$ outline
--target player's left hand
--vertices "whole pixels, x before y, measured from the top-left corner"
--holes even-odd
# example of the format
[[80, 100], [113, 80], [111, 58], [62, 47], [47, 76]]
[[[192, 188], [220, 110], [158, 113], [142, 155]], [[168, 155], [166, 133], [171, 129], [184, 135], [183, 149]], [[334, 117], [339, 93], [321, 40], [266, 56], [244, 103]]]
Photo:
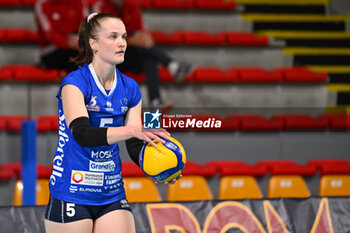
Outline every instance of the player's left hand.
[[162, 182], [158, 181], [153, 181], [157, 184], [159, 183], [168, 184], [173, 184], [177, 181], [182, 177], [182, 174], [179, 175], [179, 176], [170, 181], [166, 181]]

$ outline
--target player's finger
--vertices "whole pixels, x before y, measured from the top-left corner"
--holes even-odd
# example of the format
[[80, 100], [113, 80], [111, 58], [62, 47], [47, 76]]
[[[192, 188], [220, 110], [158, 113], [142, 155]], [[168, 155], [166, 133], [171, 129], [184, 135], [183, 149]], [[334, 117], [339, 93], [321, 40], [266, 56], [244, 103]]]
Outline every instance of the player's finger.
[[166, 141], [165, 140], [160, 137], [159, 137], [155, 134], [153, 134], [152, 137], [153, 139], [158, 141], [162, 143], [163, 145]]
[[146, 141], [151, 145], [157, 148], [157, 146], [156, 144], [153, 140], [149, 139], [151, 138], [146, 135], [145, 138]]
[[158, 135], [166, 139], [169, 139], [170, 135], [171, 134], [166, 131], [157, 133]]

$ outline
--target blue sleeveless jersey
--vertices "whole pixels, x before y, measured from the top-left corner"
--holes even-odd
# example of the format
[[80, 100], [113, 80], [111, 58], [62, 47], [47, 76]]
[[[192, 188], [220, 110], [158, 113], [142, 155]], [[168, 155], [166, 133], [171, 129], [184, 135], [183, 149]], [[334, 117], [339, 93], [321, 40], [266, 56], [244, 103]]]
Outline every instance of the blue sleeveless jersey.
[[138, 84], [132, 79], [122, 74], [116, 69], [116, 77], [112, 89], [107, 93], [99, 82], [91, 64], [85, 64], [85, 65], [67, 75], [63, 80], [57, 95], [58, 101], [59, 130], [57, 147], [53, 161], [53, 171], [50, 177], [50, 191], [51, 195], [60, 200], [71, 202], [83, 205], [105, 205], [126, 197], [121, 172], [121, 163], [118, 144], [108, 145], [96, 147], [81, 147], [74, 139], [66, 123], [62, 105], [61, 92], [63, 86], [69, 84], [75, 85], [80, 89], [84, 96], [85, 103], [89, 116], [91, 126], [96, 127], [123, 126], [126, 114], [129, 108], [135, 107], [141, 99], [141, 93]]

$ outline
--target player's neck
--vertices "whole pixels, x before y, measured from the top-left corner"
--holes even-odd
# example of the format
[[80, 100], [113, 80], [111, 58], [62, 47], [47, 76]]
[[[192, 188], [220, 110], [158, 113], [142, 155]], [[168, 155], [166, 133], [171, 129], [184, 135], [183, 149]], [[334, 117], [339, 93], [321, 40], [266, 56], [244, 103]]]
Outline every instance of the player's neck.
[[93, 61], [92, 64], [92, 65], [97, 76], [100, 82], [104, 88], [108, 90], [111, 89], [112, 86], [115, 78], [115, 66], [111, 65], [104, 64], [104, 65]]

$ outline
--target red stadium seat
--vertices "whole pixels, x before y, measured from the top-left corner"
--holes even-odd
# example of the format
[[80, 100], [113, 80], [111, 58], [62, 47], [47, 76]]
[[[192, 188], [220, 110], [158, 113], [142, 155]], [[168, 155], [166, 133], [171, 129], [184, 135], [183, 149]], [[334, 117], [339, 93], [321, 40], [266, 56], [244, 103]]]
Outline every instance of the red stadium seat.
[[182, 42], [182, 35], [178, 33], [174, 33], [168, 34], [161, 31], [150, 31], [150, 32], [154, 39], [157, 44], [167, 44], [174, 45], [181, 44]]
[[5, 40], [6, 29], [0, 29], [0, 42], [4, 42]]
[[53, 69], [43, 69], [39, 67], [35, 66], [30, 66], [22, 65], [24, 66], [19, 66], [15, 69], [14, 76], [14, 80], [17, 81], [23, 81], [44, 82], [56, 82], [58, 79], [60, 74], [59, 70]]
[[39, 122], [39, 119], [36, 123], [37, 131], [41, 133], [49, 132], [52, 131], [52, 126], [50, 121], [44, 120], [40, 120]]
[[343, 159], [314, 159], [308, 161], [307, 165], [313, 167], [319, 171], [321, 176], [329, 174], [350, 174], [350, 161]]
[[[163, 67], [159, 67], [158, 69], [160, 80], [163, 82], [174, 82], [174, 78], [173, 77], [170, 73], [167, 68]], [[184, 82], [186, 79], [185, 77]]]
[[[17, 179], [19, 180], [21, 179], [22, 171], [22, 164], [20, 163], [4, 163], [0, 165], [0, 170], [3, 169], [11, 170], [14, 174]], [[40, 179], [48, 179], [50, 176], [52, 172], [52, 166], [48, 166], [50, 167], [41, 164], [37, 164], [37, 178]]]
[[229, 80], [231, 80], [231, 82], [238, 82], [239, 80], [239, 72], [236, 70], [232, 69], [228, 69], [226, 72], [229, 77]]
[[186, 45], [224, 45], [225, 43], [225, 34], [223, 33], [212, 34], [202, 31], [177, 31], [173, 34], [181, 35], [182, 39], [182, 43]]
[[21, 2], [22, 6], [33, 7], [35, 4], [37, 0], [21, 0]]
[[216, 170], [214, 167], [202, 165], [197, 163], [193, 161], [187, 161], [184, 169], [182, 173], [182, 175], [187, 176], [196, 176], [211, 177], [215, 175], [216, 171]]
[[130, 161], [128, 162], [122, 162], [122, 173], [124, 177], [144, 177], [146, 176], [144, 172], [142, 171], [140, 167], [137, 166], [134, 162]]
[[4, 42], [11, 43], [37, 43], [38, 41], [38, 34], [35, 32], [31, 30], [24, 28], [14, 28], [12, 29], [6, 29], [5, 32]]
[[233, 115], [227, 115], [223, 120], [222, 131], [234, 131], [239, 130], [240, 126], [240, 119], [232, 116]]
[[230, 72], [237, 72], [238, 74], [238, 81], [241, 82], [280, 82], [282, 77], [280, 74], [273, 72], [266, 71], [265, 69], [257, 67], [232, 67], [227, 70]]
[[233, 119], [235, 116], [240, 122], [240, 130], [243, 131], [278, 131], [283, 130], [283, 124], [282, 120], [274, 119], [267, 119], [266, 117], [259, 115], [232, 115]]
[[0, 0], [0, 6], [4, 6], [2, 7], [8, 6], [15, 7], [20, 6], [21, 2], [20, 0]]
[[274, 71], [282, 74], [284, 83], [285, 82], [326, 82], [327, 80], [327, 73], [323, 72], [314, 72], [309, 70], [309, 69], [302, 67], [282, 67], [280, 68], [276, 68]]
[[44, 69], [37, 66], [29, 65], [10, 65], [2, 67], [13, 72], [13, 80], [23, 82], [21, 81], [28, 82], [57, 82], [60, 76], [60, 71], [55, 69]]
[[269, 171], [270, 175], [296, 175], [307, 176], [311, 176], [315, 175], [316, 171], [316, 167], [306, 165], [302, 165], [294, 161], [290, 160], [260, 160], [262, 161], [258, 161], [255, 165], [259, 167], [264, 167]]
[[151, 5], [155, 8], [166, 9], [174, 10], [172, 9], [192, 9], [194, 5], [194, 4], [193, 0], [166, 0], [168, 1], [160, 0], [153, 0], [153, 4]]
[[140, 8], [147, 8], [151, 7], [151, 0], [135, 0], [135, 1]]
[[220, 177], [226, 176], [230, 176], [235, 175], [233, 176], [242, 175], [246, 175], [260, 177], [264, 176], [267, 172], [267, 168], [266, 167], [258, 166], [253, 166], [245, 162], [240, 161], [228, 160], [212, 160], [205, 163], [206, 168], [207, 167], [214, 167], [217, 172], [219, 173]]
[[350, 114], [322, 114], [318, 116], [318, 119], [323, 119], [328, 120], [329, 125], [329, 129], [334, 130], [349, 130], [350, 128]]
[[[170, 73], [167, 68], [163, 67], [159, 67], [158, 69], [159, 75], [160, 80], [163, 82], [174, 82], [174, 78], [173, 77]], [[122, 73], [129, 77], [134, 79], [136, 82], [141, 83], [145, 82], [146, 78], [145, 74], [143, 73], [137, 74], [130, 72], [127, 71]], [[190, 81], [191, 76], [187, 76], [182, 82]]]
[[7, 130], [6, 129], [6, 124], [5, 120], [0, 118], [0, 132], [3, 131]]
[[0, 118], [1, 119], [4, 121], [5, 121], [6, 129], [9, 132], [20, 132], [21, 130], [21, 125], [22, 121], [28, 120], [28, 118], [27, 116], [19, 115], [1, 115]]
[[58, 132], [59, 125], [58, 116], [58, 115], [53, 114], [55, 115], [43, 115], [39, 116], [38, 121], [38, 125], [39, 123], [40, 122], [49, 122], [50, 128], [50, 130], [54, 132]]
[[324, 130], [328, 129], [328, 123], [327, 119], [318, 119], [308, 115], [302, 114], [292, 114], [290, 115], [286, 114], [284, 115], [275, 115], [270, 119], [277, 120], [282, 120], [284, 123], [284, 129], [287, 130]]
[[141, 73], [142, 74], [137, 74], [129, 72], [124, 72], [122, 73], [129, 77], [135, 80], [136, 82], [141, 83], [145, 82], [145, 74]]
[[4, 68], [0, 68], [0, 81], [8, 81], [12, 79], [13, 75], [13, 73], [11, 69], [7, 69], [5, 66]]
[[13, 171], [14, 170], [9, 169], [5, 167], [1, 167], [0, 165], [0, 181], [4, 181], [11, 180], [15, 177], [15, 175]]
[[258, 36], [248, 32], [225, 32], [226, 37], [226, 41], [227, 45], [238, 46], [265, 46], [269, 45], [269, 38], [266, 36]]
[[232, 77], [227, 73], [218, 68], [214, 67], [197, 67], [192, 73], [191, 77], [194, 82], [203, 83], [211, 83], [209, 82], [218, 83], [222, 83], [233, 82], [237, 81], [235, 79], [231, 79]]
[[194, 4], [196, 9], [211, 10], [235, 10], [237, 6], [236, 2], [234, 1], [229, 1], [231, 2], [220, 0], [194, 0]]

